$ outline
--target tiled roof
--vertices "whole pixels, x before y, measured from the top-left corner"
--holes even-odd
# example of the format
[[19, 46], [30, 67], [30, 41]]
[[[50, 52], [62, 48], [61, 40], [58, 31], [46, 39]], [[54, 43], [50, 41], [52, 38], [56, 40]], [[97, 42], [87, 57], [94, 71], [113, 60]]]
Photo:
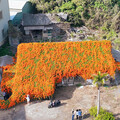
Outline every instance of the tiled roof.
[[51, 14], [23, 14], [23, 18], [22, 22], [23, 26], [33, 26], [33, 25], [35, 26], [38, 25], [36, 26], [41, 25], [49, 25], [53, 23], [58, 23], [58, 21], [56, 19], [55, 15]]

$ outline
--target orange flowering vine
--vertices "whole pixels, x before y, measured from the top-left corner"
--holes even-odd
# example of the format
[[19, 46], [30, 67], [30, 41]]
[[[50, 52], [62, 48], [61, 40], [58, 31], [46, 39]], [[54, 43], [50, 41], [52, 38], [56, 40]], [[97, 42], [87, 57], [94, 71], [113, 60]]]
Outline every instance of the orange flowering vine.
[[27, 94], [30, 94], [31, 99], [40, 98], [45, 98], [54, 94], [55, 86], [56, 83], [60, 83], [63, 77], [73, 77], [77, 75], [81, 76], [85, 79], [87, 79], [91, 78], [92, 74], [96, 74], [99, 70], [103, 73], [107, 73], [113, 76], [117, 67], [120, 71], [120, 63], [116, 63], [111, 53], [111, 42], [109, 41], [104, 40], [102, 41], [94, 41], [72, 42], [63, 42], [57, 43], [59, 42], [36, 43], [23, 43], [18, 46], [17, 51], [17, 60], [15, 57], [14, 61], [17, 64], [9, 65], [3, 68], [3, 73], [1, 85], [2, 91], [5, 91], [6, 89], [12, 93], [11, 97], [6, 101], [2, 100], [0, 100], [0, 108], [3, 109], [9, 108], [17, 104], [26, 100], [25, 98]]

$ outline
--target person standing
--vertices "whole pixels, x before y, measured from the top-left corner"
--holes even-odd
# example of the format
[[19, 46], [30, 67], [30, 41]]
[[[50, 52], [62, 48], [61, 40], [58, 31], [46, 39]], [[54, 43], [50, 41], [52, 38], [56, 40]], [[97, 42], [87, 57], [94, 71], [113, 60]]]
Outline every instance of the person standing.
[[4, 101], [5, 100], [7, 100], [6, 96], [6, 92], [3, 92]]
[[7, 92], [3, 92], [4, 101], [5, 100], [6, 100], [10, 97], [8, 93]]
[[78, 111], [78, 116], [79, 120], [82, 120], [82, 112], [80, 108]]
[[78, 108], [76, 111], [76, 119], [78, 119]]
[[64, 81], [62, 77], [62, 86], [64, 86]]
[[74, 112], [74, 108], [72, 111], [72, 120], [74, 120], [75, 113]]
[[31, 103], [30, 102], [30, 95], [28, 93], [26, 98], [27, 100], [27, 104]]

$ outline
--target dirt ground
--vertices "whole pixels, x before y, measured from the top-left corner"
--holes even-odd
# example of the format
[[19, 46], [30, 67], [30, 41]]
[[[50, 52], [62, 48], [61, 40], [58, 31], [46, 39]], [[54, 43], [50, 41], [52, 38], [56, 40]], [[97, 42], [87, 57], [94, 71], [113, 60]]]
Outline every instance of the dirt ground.
[[[55, 99], [57, 99], [61, 100], [61, 106], [53, 108], [48, 109], [48, 105], [50, 101], [51, 100], [36, 101], [32, 101], [29, 106], [25, 103], [20, 104], [10, 109], [6, 110], [0, 110], [0, 120], [71, 120], [71, 112], [73, 108], [75, 110], [79, 108], [83, 110], [82, 111], [85, 117], [83, 118], [86, 120], [92, 120], [92, 119], [89, 115], [88, 109], [92, 107], [90, 106], [93, 106], [97, 104], [97, 88], [90, 85], [86, 85], [88, 86], [84, 86], [83, 88], [74, 86], [66, 86], [57, 88], [55, 94]], [[120, 120], [120, 84], [117, 88], [116, 86], [105, 88], [107, 87], [101, 87], [101, 94], [100, 92], [101, 97], [100, 102], [101, 100], [101, 107], [108, 110], [113, 113], [116, 119], [116, 120]]]

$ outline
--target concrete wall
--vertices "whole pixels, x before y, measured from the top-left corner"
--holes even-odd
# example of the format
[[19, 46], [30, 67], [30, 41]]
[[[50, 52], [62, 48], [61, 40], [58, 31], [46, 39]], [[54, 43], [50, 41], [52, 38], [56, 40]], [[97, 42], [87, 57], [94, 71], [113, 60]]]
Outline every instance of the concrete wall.
[[[0, 58], [0, 67], [5, 66], [8, 64], [13, 64], [13, 60], [11, 56], [6, 55], [1, 57]], [[0, 81], [1, 83], [2, 75], [2, 68], [0, 68]]]
[[0, 19], [0, 47], [4, 42], [4, 41], [7, 36], [8, 25], [8, 21], [10, 18], [9, 9], [8, 0], [0, 0], [0, 11], [2, 11], [2, 19]]

